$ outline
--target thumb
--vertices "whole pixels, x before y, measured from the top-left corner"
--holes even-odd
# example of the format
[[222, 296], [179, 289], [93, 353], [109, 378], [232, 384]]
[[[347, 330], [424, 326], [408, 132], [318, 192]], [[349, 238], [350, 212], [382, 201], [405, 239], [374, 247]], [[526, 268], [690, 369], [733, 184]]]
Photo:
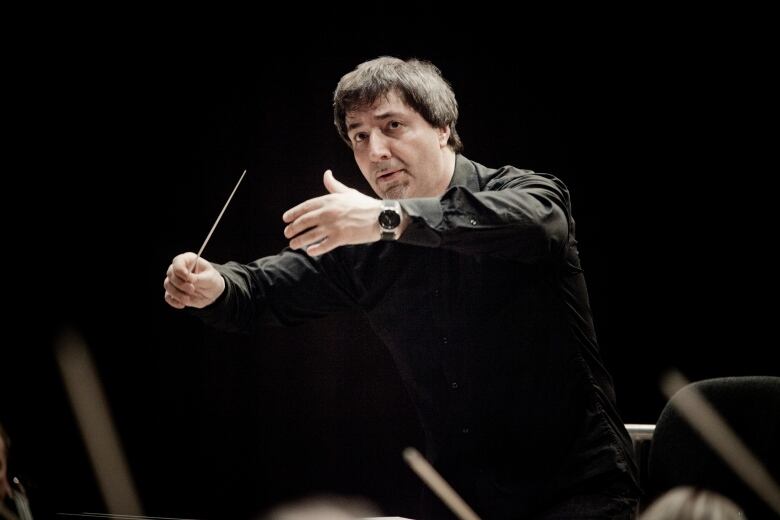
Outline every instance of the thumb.
[[325, 186], [329, 193], [344, 193], [352, 190], [342, 183], [336, 180], [331, 171], [332, 170], [326, 170], [323, 178]]

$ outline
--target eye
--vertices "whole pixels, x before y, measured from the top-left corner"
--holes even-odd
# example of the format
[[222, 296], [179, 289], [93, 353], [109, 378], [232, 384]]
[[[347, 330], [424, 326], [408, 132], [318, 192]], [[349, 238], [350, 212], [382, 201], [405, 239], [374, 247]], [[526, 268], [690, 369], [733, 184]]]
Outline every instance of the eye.
[[389, 128], [394, 130], [400, 128], [402, 125], [402, 123], [398, 121], [391, 121], [388, 125]]
[[359, 132], [353, 135], [353, 141], [356, 143], [363, 141], [367, 136], [367, 133], [363, 132]]

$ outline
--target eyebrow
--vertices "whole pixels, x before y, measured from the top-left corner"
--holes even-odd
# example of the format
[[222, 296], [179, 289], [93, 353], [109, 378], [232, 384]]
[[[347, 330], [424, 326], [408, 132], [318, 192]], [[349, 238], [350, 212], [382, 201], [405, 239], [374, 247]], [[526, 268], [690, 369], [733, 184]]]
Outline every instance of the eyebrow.
[[[390, 111], [381, 113], [372, 118], [378, 120], [383, 120], [394, 117], [400, 117], [403, 115], [399, 112]], [[347, 130], [350, 131], [362, 125], [362, 122], [356, 122], [347, 125]]]

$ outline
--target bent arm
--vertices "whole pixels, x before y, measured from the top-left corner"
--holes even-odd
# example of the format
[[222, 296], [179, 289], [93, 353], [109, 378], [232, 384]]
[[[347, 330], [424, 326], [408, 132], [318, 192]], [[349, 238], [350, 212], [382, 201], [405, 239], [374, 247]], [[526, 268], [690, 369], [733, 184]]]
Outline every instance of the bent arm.
[[233, 262], [214, 266], [225, 280], [225, 289], [219, 298], [211, 305], [202, 309], [191, 309], [191, 313], [201, 318], [208, 324], [224, 330], [236, 332], [252, 332], [260, 325], [293, 325], [324, 316], [330, 313], [346, 310], [355, 307], [355, 300], [349, 289], [349, 281], [343, 267], [336, 256], [331, 254], [313, 258], [301, 251], [286, 249], [277, 255], [262, 258], [248, 264]]
[[409, 218], [409, 224], [399, 241], [415, 245], [447, 248], [468, 254], [485, 254], [532, 263], [563, 252], [567, 243], [571, 227], [568, 191], [560, 181], [549, 175], [510, 169], [490, 179], [483, 191], [474, 191], [465, 186], [451, 186], [441, 197], [404, 199], [401, 203]]

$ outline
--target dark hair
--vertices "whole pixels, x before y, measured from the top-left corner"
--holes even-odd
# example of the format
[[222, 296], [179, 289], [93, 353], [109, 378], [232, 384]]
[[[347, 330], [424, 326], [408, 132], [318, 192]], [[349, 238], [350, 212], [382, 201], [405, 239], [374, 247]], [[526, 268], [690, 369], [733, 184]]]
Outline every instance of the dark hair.
[[454, 93], [438, 68], [430, 62], [411, 59], [405, 61], [394, 57], [380, 57], [360, 64], [341, 78], [334, 93], [334, 122], [342, 139], [351, 147], [345, 120], [347, 112], [370, 106], [381, 96], [385, 96], [392, 91], [396, 92], [406, 104], [417, 112], [430, 124], [436, 128], [450, 127], [450, 136], [447, 144], [456, 154], [464, 148], [455, 128], [458, 116], [458, 108]]

